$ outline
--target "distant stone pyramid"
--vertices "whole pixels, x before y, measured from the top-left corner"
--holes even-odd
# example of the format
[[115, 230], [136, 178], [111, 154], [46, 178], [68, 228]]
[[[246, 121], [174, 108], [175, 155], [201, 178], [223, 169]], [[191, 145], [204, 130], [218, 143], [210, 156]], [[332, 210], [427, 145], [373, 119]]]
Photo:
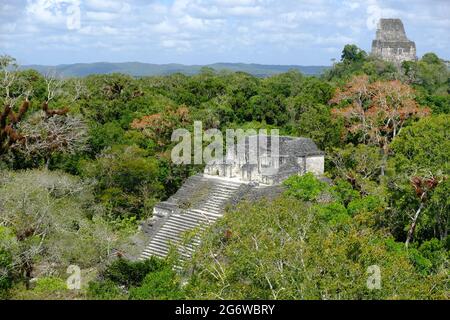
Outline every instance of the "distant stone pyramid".
[[380, 19], [377, 32], [376, 33], [376, 38], [372, 44], [372, 55], [379, 57], [384, 60], [392, 62], [398, 65], [405, 61], [413, 61], [417, 60], [416, 53], [416, 47], [415, 43], [407, 38], [403, 24], [400, 19]]

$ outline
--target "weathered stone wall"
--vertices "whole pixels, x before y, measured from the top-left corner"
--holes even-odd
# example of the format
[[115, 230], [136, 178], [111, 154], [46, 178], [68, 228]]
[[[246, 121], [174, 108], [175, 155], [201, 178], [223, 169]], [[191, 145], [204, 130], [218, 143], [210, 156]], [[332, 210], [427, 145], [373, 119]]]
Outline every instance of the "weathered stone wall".
[[372, 55], [382, 58], [384, 60], [392, 62], [398, 65], [399, 64], [404, 61], [413, 61], [417, 59], [416, 54], [416, 47], [415, 43], [407, 38], [403, 24], [400, 19], [380, 19], [375, 39], [372, 44]]
[[406, 34], [403, 23], [400, 19], [380, 19], [378, 24], [378, 28], [376, 34], [376, 40], [393, 42], [400, 41], [409, 41], [406, 36]]
[[316, 175], [322, 175], [324, 172], [324, 156], [316, 156], [314, 157], [310, 157], [306, 158], [306, 172], [310, 172]]
[[[290, 176], [297, 174], [303, 174], [307, 172], [311, 172], [317, 175], [323, 174], [324, 170], [324, 153], [318, 149], [314, 142], [310, 139], [306, 138], [278, 136], [279, 148], [276, 156], [271, 155], [272, 140], [268, 139], [268, 143], [269, 147], [258, 145], [256, 152], [248, 145], [246, 145], [246, 152], [234, 161], [217, 162], [208, 164], [204, 171], [207, 175], [238, 179], [247, 182], [257, 182], [269, 185], [278, 184]], [[252, 153], [255, 153], [254, 159], [257, 163], [252, 163]], [[256, 138], [252, 136], [248, 140]]]

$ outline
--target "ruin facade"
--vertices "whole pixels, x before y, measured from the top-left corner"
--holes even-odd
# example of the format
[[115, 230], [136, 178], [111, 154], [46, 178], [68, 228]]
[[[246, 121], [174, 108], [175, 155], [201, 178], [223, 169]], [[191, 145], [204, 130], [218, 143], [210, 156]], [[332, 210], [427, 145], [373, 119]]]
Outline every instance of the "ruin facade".
[[225, 160], [213, 162], [206, 166], [204, 174], [198, 174], [187, 179], [178, 191], [168, 199], [155, 205], [152, 218], [142, 225], [141, 229], [146, 239], [145, 247], [138, 259], [147, 259], [152, 256], [165, 257], [169, 254], [170, 250], [175, 246], [181, 261], [191, 258], [201, 240], [201, 233], [223, 216], [227, 207], [237, 205], [242, 199], [256, 195], [260, 192], [273, 194], [282, 181], [294, 175], [301, 175], [307, 172], [311, 172], [319, 176], [324, 173], [324, 154], [311, 139], [280, 136], [270, 136], [258, 135], [246, 137], [240, 141], [245, 148], [244, 152], [237, 152], [233, 162], [226, 155]]
[[416, 47], [415, 43], [407, 38], [403, 24], [400, 19], [380, 19], [375, 39], [372, 44], [372, 55], [387, 61], [393, 62], [394, 64], [399, 65], [404, 61], [413, 61], [417, 60], [416, 53]]
[[[310, 172], [318, 176], [324, 174], [324, 152], [319, 149], [311, 139], [285, 136], [249, 136], [245, 138], [245, 148], [244, 152], [239, 153], [238, 157], [230, 161], [221, 161], [208, 164], [205, 169], [205, 174], [215, 176], [230, 178], [235, 178], [245, 182], [255, 182], [270, 185], [278, 184], [292, 175], [303, 174]], [[277, 148], [276, 152], [272, 152], [273, 148], [272, 138], [277, 138]], [[265, 144], [260, 142], [265, 140]]]

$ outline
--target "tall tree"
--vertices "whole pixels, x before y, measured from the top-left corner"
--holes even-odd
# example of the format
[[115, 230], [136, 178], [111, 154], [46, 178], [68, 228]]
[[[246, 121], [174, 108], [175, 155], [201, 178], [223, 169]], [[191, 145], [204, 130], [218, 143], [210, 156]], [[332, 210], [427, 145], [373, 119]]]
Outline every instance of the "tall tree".
[[[39, 122], [44, 126], [33, 128], [33, 123], [22, 121], [30, 107], [29, 97], [33, 93], [27, 80], [21, 76], [18, 65], [15, 59], [9, 56], [0, 56], [0, 103], [3, 103], [3, 109], [0, 115], [0, 155], [5, 153], [11, 149], [21, 149], [29, 153], [30, 145], [38, 148], [46, 145], [41, 151], [45, 152], [50, 151], [49, 155], [56, 150], [67, 149], [71, 149], [66, 147], [72, 145], [73, 137], [80, 135], [74, 131], [83, 132], [83, 123], [79, 121], [66, 121], [55, 121], [52, 117], [66, 115], [70, 109], [66, 108], [55, 110], [50, 110], [49, 103], [63, 94], [62, 86], [63, 82], [54, 75], [50, 74], [45, 77], [46, 91], [46, 98], [42, 105], [42, 109], [45, 114], [45, 118], [44, 122]], [[38, 140], [45, 141], [44, 145], [33, 143]], [[17, 106], [21, 100], [22, 102], [20, 107]], [[58, 124], [66, 124], [62, 127]]]
[[[18, 65], [15, 59], [9, 56], [0, 56], [0, 70], [1, 74], [0, 83], [0, 101], [3, 105], [3, 109], [0, 114], [0, 155], [6, 152], [12, 144], [23, 140], [23, 136], [17, 133], [16, 129], [16, 125], [22, 120], [30, 105], [28, 99], [30, 91], [19, 77], [18, 74]], [[20, 100], [24, 100], [17, 113], [14, 112]]]
[[412, 241], [417, 224], [420, 215], [425, 206], [426, 201], [428, 200], [432, 191], [438, 187], [442, 183], [444, 178], [441, 178], [433, 176], [427, 177], [422, 177], [416, 176], [411, 179], [411, 184], [413, 187], [420, 204], [419, 207], [411, 219], [412, 221], [408, 231], [405, 246], [408, 247], [409, 243]]
[[392, 81], [377, 81], [370, 84], [368, 76], [363, 75], [361, 76], [356, 76], [342, 89], [338, 89], [333, 98], [328, 102], [332, 105], [338, 105], [341, 106], [332, 110], [333, 114], [344, 118], [347, 132], [356, 136], [360, 142], [367, 144], [376, 145], [382, 149], [384, 157], [381, 175], [384, 175], [388, 152], [390, 142], [397, 136], [408, 119], [422, 117], [429, 114], [429, 109], [420, 107], [414, 99], [414, 90], [410, 87], [396, 80]]
[[347, 62], [349, 63], [354, 62], [358, 62], [363, 60], [367, 57], [367, 53], [366, 52], [355, 45], [353, 45], [347, 44], [344, 48], [342, 52], [341, 59], [342, 62]]
[[409, 243], [414, 235], [421, 240], [428, 239], [433, 237], [443, 239], [447, 237], [450, 226], [448, 191], [449, 182], [448, 177], [450, 170], [448, 158], [448, 152], [450, 145], [449, 133], [450, 115], [440, 115], [425, 118], [404, 129], [394, 140], [391, 144], [391, 150], [393, 154], [389, 161], [390, 180], [389, 184], [391, 191], [392, 210], [397, 220], [403, 223], [398, 227], [403, 231], [407, 224]]

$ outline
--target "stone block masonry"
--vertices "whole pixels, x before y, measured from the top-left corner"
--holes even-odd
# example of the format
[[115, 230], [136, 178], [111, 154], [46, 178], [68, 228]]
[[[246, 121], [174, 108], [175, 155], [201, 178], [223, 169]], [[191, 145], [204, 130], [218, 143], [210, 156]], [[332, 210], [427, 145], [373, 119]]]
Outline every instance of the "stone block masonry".
[[372, 44], [372, 55], [380, 58], [384, 60], [392, 62], [398, 66], [404, 61], [413, 61], [417, 60], [416, 53], [416, 46], [414, 42], [408, 39], [402, 22], [400, 19], [380, 19], [377, 32], [376, 33], [376, 38]]
[[[242, 195], [246, 194], [251, 186], [236, 179], [231, 179], [207, 176], [208, 175], [197, 175], [190, 178], [180, 189], [177, 193], [166, 201], [156, 205], [154, 209], [154, 218], [147, 224], [145, 232], [150, 235], [149, 243], [140, 258], [145, 259], [153, 255], [161, 257], [166, 257], [172, 245], [176, 247], [181, 260], [190, 259], [195, 249], [200, 244], [200, 235], [202, 231], [222, 217], [227, 204], [231, 204], [239, 199]], [[192, 238], [188, 240], [186, 235], [194, 231]]]
[[[155, 205], [152, 219], [143, 226], [143, 232], [150, 238], [140, 258], [145, 259], [151, 256], [166, 257], [172, 247], [176, 248], [181, 260], [189, 260], [200, 243], [201, 233], [222, 217], [228, 205], [235, 205], [243, 198], [256, 190], [276, 188], [286, 179], [294, 175], [300, 175], [311, 172], [318, 176], [324, 174], [324, 154], [311, 139], [295, 137], [280, 136], [275, 138], [279, 139], [279, 153], [272, 155], [271, 149], [273, 145], [272, 137], [268, 141], [268, 146], [257, 144], [257, 160], [255, 164], [249, 162], [251, 150], [248, 136], [246, 142], [246, 151], [243, 156], [230, 164], [222, 162], [207, 165], [204, 174], [199, 174], [189, 178], [175, 194], [166, 201]], [[275, 163], [275, 170], [268, 170], [273, 168]]]

